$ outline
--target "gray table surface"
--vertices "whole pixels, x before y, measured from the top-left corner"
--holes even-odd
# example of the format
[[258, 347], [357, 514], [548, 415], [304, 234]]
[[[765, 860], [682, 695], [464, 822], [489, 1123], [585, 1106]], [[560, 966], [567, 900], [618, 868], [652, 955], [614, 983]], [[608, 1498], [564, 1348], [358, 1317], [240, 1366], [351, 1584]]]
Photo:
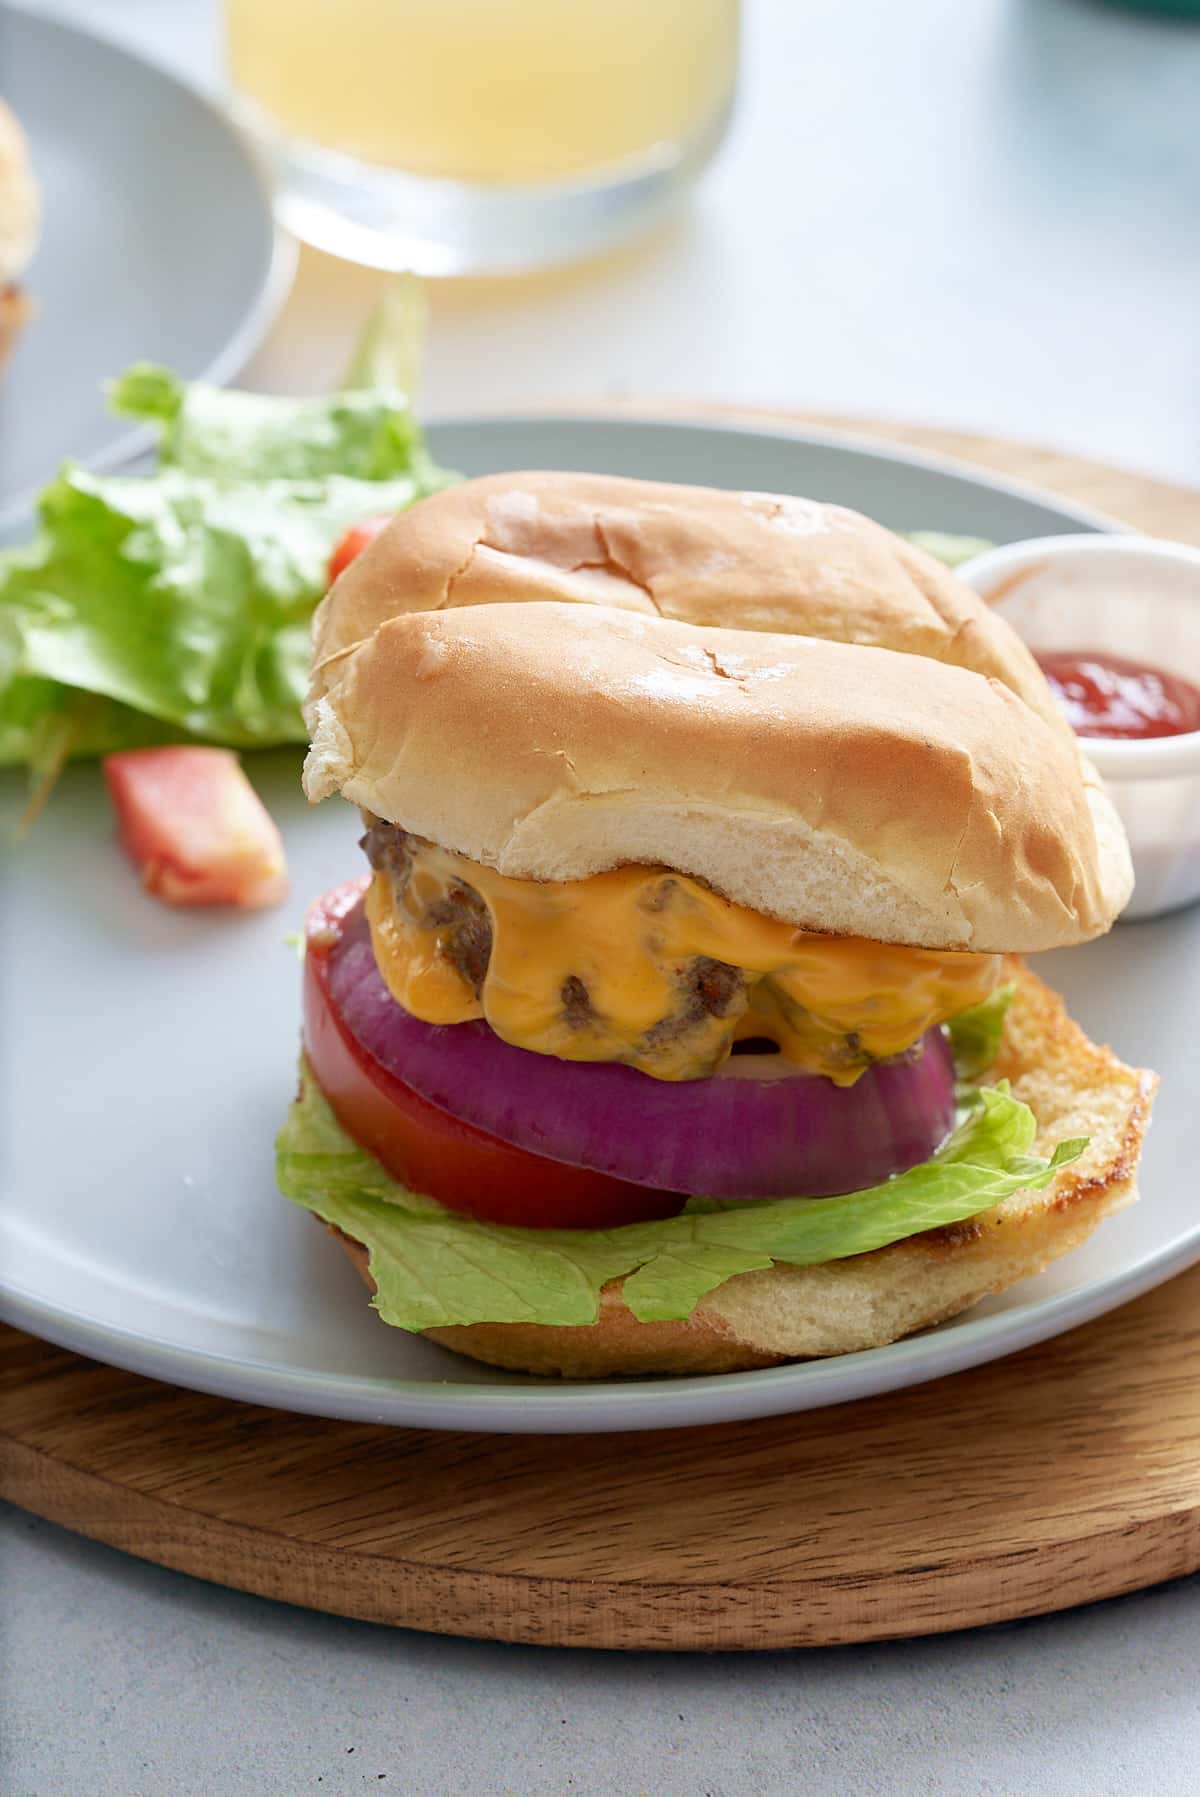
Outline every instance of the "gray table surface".
[[[749, 0], [743, 107], [731, 144], [685, 218], [659, 238], [586, 267], [511, 284], [468, 282], [434, 292], [425, 407], [435, 413], [507, 408], [600, 395], [688, 396], [891, 415], [1031, 438], [1194, 483], [1200, 473], [1198, 334], [1200, 311], [1200, 29], [1072, 0]], [[422, 1637], [308, 1614], [150, 1568], [13, 1511], [0, 1514], [0, 1789], [26, 1797], [329, 1793], [765, 1793], [1193, 1793], [1200, 1790], [1200, 1578], [1052, 1619], [941, 1639], [794, 1655], [649, 1658], [523, 1649]], [[316, 389], [333, 379], [376, 290], [376, 276], [306, 253], [289, 308], [247, 377], [265, 389]], [[218, 22], [212, 0], [76, 0], [60, 7], [211, 84], [218, 73]]]

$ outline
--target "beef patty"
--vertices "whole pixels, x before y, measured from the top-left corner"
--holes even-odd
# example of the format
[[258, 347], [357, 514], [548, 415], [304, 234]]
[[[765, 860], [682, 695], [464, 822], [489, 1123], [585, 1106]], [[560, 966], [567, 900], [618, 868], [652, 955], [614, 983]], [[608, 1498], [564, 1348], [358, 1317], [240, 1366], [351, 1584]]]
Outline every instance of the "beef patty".
[[[676, 1004], [646, 1032], [647, 1047], [659, 1048], [678, 1041], [713, 1018], [721, 1019], [746, 1008], [746, 978], [740, 969], [709, 957], [694, 957], [679, 967]], [[478, 998], [488, 971], [492, 944], [492, 922], [486, 902], [468, 883], [455, 881], [434, 903], [424, 906], [416, 918], [419, 925], [438, 931], [440, 949]], [[366, 816], [367, 829], [360, 842], [373, 869], [391, 878], [398, 902], [406, 897], [415, 855], [423, 842], [397, 825]], [[563, 981], [561, 996], [564, 1020], [574, 1029], [586, 1029], [597, 1021], [587, 984], [574, 972]]]

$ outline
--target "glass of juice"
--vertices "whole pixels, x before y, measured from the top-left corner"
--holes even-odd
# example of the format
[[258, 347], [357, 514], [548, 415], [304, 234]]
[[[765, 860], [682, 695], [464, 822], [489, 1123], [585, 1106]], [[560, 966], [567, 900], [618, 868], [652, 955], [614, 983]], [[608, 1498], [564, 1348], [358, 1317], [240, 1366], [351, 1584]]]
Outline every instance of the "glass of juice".
[[278, 216], [294, 233], [323, 249], [372, 266], [438, 275], [503, 272], [559, 261], [606, 246], [658, 217], [709, 161], [721, 140], [731, 113], [737, 62], [738, 0], [225, 0], [226, 40], [235, 109], [263, 151], [276, 184]]

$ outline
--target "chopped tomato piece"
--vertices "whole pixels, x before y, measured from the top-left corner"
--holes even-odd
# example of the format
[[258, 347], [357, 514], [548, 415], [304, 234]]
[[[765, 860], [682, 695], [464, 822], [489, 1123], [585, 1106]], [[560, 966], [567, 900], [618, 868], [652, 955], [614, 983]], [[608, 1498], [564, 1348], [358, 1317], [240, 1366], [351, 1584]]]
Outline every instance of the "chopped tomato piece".
[[368, 546], [382, 531], [391, 520], [390, 515], [372, 515], [350, 527], [339, 540], [331, 556], [328, 569], [328, 581], [330, 586], [338, 577]]
[[144, 888], [165, 902], [180, 905], [235, 905], [252, 909], [279, 903], [287, 892], [286, 862], [278, 829], [255, 792], [233, 751], [213, 747], [172, 746], [114, 753], [104, 759], [103, 772], [116, 811], [122, 844], [139, 870]]

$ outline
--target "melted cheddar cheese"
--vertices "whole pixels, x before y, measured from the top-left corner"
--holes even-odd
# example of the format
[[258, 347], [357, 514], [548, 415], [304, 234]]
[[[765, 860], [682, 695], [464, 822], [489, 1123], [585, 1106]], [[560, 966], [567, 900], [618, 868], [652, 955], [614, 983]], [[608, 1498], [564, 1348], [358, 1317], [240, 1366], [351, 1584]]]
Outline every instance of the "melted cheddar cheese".
[[[376, 960], [392, 996], [410, 1013], [430, 1023], [449, 1024], [482, 1017], [501, 1038], [522, 1048], [571, 1060], [623, 1062], [661, 1079], [678, 1080], [711, 1075], [728, 1057], [735, 1041], [768, 1038], [788, 1062], [851, 1085], [872, 1061], [905, 1052], [930, 1028], [983, 999], [999, 981], [999, 956], [904, 947], [808, 933], [729, 902], [696, 880], [665, 870], [633, 865], [565, 884], [515, 879], [411, 837], [404, 878], [377, 870], [368, 894], [367, 909]], [[491, 929], [477, 988], [466, 975], [454, 935], [463, 918], [464, 895], [479, 918], [481, 900]]]

